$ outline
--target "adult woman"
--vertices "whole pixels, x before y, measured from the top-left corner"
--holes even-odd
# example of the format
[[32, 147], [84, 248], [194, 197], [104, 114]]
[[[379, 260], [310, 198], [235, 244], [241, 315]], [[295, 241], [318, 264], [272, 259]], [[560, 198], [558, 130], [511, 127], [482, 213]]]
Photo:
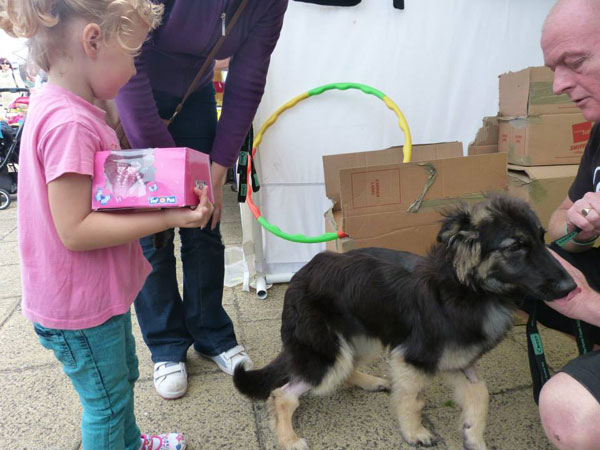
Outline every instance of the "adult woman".
[[176, 277], [173, 239], [174, 233], [170, 233], [165, 246], [155, 249], [150, 237], [142, 239], [142, 248], [154, 268], [135, 303], [136, 311], [145, 341], [150, 348], [155, 365], [154, 382], [157, 393], [166, 398], [182, 397], [188, 387], [185, 363], [187, 350], [191, 344], [199, 353], [214, 360], [224, 372], [231, 374], [237, 364], [251, 362], [243, 347], [237, 343], [231, 320], [222, 306], [224, 267], [224, 249], [219, 230], [223, 190], [227, 169], [234, 164], [263, 93], [270, 56], [277, 42], [288, 0], [255, 0], [248, 2], [234, 27], [215, 56], [217, 60], [231, 57], [221, 117], [217, 125], [212, 70], [207, 70], [194, 93], [186, 100], [182, 109], [168, 128], [163, 120], [170, 117], [239, 5], [241, 0], [171, 0], [166, 2], [166, 16], [161, 26], [144, 46], [136, 64], [137, 73], [118, 95], [117, 104], [123, 127], [133, 148], [186, 146], [210, 154], [212, 162], [212, 178], [215, 197], [215, 209], [210, 226], [205, 229], [180, 230], [184, 279], [182, 302]]

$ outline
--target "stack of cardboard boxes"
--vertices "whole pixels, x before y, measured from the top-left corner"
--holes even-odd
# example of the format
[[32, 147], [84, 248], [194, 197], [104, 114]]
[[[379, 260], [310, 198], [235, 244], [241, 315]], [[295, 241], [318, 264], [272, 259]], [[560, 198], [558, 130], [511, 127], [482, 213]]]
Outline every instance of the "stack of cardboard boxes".
[[575, 104], [569, 100], [568, 95], [555, 95], [552, 90], [553, 80], [553, 72], [545, 67], [532, 67], [516, 72], [511, 72], [501, 75], [499, 81], [498, 151], [507, 153], [508, 159], [509, 193], [529, 201], [546, 227], [552, 213], [565, 197], [575, 175], [591, 131], [592, 123], [585, 119]]

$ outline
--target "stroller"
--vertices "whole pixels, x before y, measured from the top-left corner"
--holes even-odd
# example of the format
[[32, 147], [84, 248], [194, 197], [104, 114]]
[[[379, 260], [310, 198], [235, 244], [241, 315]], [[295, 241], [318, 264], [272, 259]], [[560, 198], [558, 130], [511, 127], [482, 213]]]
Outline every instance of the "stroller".
[[21, 93], [25, 94], [17, 99], [9, 108], [14, 109], [14, 103], [18, 101], [19, 105], [18, 114], [11, 114], [10, 120], [0, 120], [0, 210], [8, 208], [11, 203], [11, 195], [17, 193], [18, 168], [19, 148], [25, 113], [25, 109], [21, 106], [25, 103], [23, 100], [29, 97], [29, 90], [25, 88], [0, 88], [0, 93], [4, 92]]

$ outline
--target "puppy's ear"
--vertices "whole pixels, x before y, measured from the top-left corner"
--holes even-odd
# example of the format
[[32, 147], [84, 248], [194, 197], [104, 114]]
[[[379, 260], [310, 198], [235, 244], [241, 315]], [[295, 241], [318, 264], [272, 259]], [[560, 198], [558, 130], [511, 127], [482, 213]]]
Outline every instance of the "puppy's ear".
[[447, 210], [442, 213], [444, 219], [440, 230], [437, 237], [437, 241], [450, 247], [459, 234], [473, 230], [472, 221], [472, 212], [468, 205], [461, 203], [459, 206], [452, 210]]
[[437, 241], [445, 247], [452, 261], [457, 277], [461, 283], [468, 284], [474, 269], [479, 263], [481, 258], [481, 248], [479, 240], [479, 232], [473, 221], [473, 210], [464, 204], [452, 211], [444, 213], [445, 217], [440, 231], [437, 237]]

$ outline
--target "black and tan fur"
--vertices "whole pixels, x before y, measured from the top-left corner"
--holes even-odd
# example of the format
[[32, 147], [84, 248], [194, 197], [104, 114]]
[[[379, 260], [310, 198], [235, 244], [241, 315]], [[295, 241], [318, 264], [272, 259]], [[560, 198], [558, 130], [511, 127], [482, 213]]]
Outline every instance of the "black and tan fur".
[[[293, 277], [285, 294], [281, 331], [283, 347], [276, 359], [262, 369], [249, 371], [240, 366], [235, 370], [234, 383], [239, 391], [251, 398], [268, 400], [269, 407], [280, 449], [308, 449], [306, 442], [294, 433], [291, 419], [301, 395], [307, 392], [324, 395], [345, 382], [372, 391], [392, 389], [392, 405], [399, 421], [403, 438], [410, 444], [433, 445], [433, 435], [422, 425], [421, 413], [424, 403], [421, 393], [434, 374], [441, 373], [453, 386], [456, 399], [462, 408], [462, 425], [465, 449], [485, 449], [484, 433], [488, 404], [488, 390], [475, 373], [474, 364], [485, 353], [498, 344], [512, 326], [514, 308], [523, 297], [546, 300], [563, 297], [576, 287], [573, 280], [548, 251], [544, 243], [544, 232], [536, 216], [524, 202], [505, 196], [495, 196], [475, 205], [463, 205], [447, 213], [436, 242], [426, 257], [378, 248], [359, 249], [343, 254], [325, 252], [317, 255]], [[391, 350], [391, 384], [386, 380], [359, 372], [358, 366], [383, 347]]]

